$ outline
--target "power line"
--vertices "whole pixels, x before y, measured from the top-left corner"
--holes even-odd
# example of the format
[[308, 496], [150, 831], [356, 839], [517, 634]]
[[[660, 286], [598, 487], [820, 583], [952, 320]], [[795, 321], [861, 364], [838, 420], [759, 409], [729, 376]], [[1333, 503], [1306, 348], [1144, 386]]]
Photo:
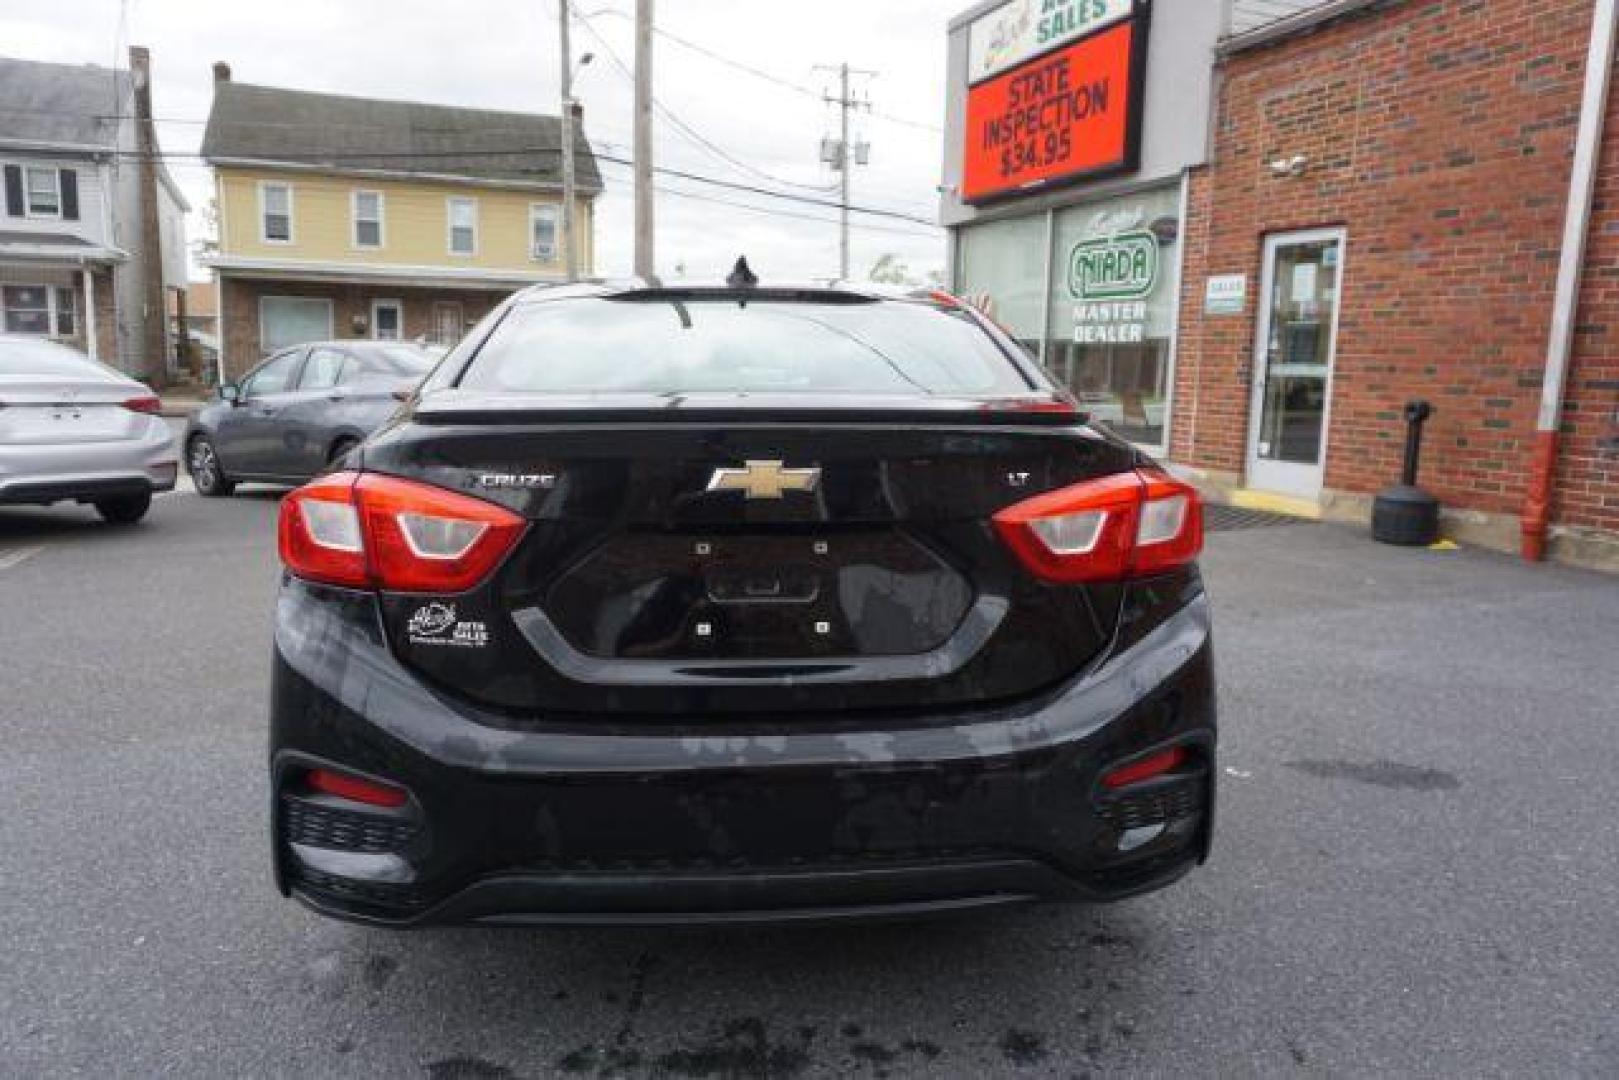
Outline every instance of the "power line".
[[[726, 66], [817, 101], [822, 100], [822, 92], [739, 61], [660, 27], [655, 27], [654, 32], [676, 44]], [[942, 128], [936, 125], [872, 109], [870, 115], [898, 124], [942, 135]], [[594, 14], [608, 14], [623, 18], [631, 17], [627, 13], [611, 7], [599, 9]]]
[[[826, 225], [837, 225], [836, 219], [752, 205], [693, 192], [688, 192], [660, 185], [657, 189], [660, 193], [672, 197], [707, 203], [758, 214], [806, 221]], [[931, 238], [929, 233], [921, 230], [859, 223], [851, 225], [851, 230], [914, 237], [920, 239]]]
[[[773, 191], [755, 186], [736, 183], [665, 167], [659, 167], [655, 170], [662, 174], [705, 184], [823, 207], [840, 209], [846, 204], [830, 199], [819, 199]], [[850, 212], [911, 222], [939, 229], [936, 221], [898, 211], [849, 205]], [[633, 165], [631, 160], [598, 153], [598, 159], [626, 165]]]
[[[776, 184], [808, 190], [828, 192], [836, 185], [815, 185], [787, 179], [758, 168], [733, 156], [704, 136], [681, 118], [654, 95], [652, 101], [655, 109], [692, 143], [736, 168]], [[624, 77], [633, 83], [634, 73], [621, 58], [611, 44], [584, 13], [575, 11], [576, 16], [597, 41], [610, 60]]]
[[[351, 153], [331, 154], [321, 151], [293, 151], [290, 156], [320, 158], [319, 162], [298, 162], [305, 165], [315, 164], [341, 167], [345, 163], [362, 169], [365, 163], [395, 160], [419, 160], [511, 157], [560, 152], [556, 147], [510, 147], [498, 149], [466, 149], [450, 152], [395, 152], [363, 151]], [[707, 185], [802, 204], [836, 209], [842, 206], [841, 202], [773, 190], [673, 168], [658, 166], [654, 171], [660, 174]], [[209, 163], [200, 153], [167, 151], [146, 155], [137, 151], [109, 150], [105, 155], [122, 160], [138, 162], [145, 159], [176, 164]], [[932, 219], [885, 208], [851, 205], [849, 209], [853, 213], [914, 223], [934, 229], [941, 228]], [[596, 160], [633, 167], [633, 159], [593, 150]]]

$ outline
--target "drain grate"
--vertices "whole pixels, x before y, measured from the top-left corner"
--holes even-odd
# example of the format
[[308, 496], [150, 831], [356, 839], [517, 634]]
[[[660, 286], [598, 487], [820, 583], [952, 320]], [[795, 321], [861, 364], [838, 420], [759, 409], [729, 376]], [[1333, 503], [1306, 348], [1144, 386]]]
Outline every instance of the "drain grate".
[[1233, 531], [1276, 526], [1315, 524], [1307, 519], [1266, 511], [1210, 503], [1205, 505], [1205, 529], [1210, 532]]

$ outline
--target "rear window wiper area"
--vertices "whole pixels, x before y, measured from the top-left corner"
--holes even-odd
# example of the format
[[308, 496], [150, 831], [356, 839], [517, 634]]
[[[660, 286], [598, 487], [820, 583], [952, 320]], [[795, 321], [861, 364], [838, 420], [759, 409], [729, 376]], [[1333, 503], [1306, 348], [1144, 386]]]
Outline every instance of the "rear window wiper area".
[[818, 289], [810, 287], [764, 287], [753, 286], [732, 288], [710, 287], [652, 287], [633, 289], [602, 295], [602, 299], [614, 302], [634, 303], [677, 302], [774, 302], [828, 304], [853, 306], [879, 303], [882, 298], [845, 289]]

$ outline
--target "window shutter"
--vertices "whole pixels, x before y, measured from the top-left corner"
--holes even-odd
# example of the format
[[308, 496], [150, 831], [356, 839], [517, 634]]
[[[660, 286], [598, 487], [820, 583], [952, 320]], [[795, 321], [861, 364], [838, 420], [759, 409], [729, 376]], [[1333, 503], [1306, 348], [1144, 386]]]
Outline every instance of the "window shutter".
[[5, 165], [4, 170], [5, 195], [6, 211], [9, 216], [16, 217], [24, 216], [22, 177], [20, 165]]
[[76, 170], [70, 169], [60, 169], [59, 174], [62, 219], [76, 222], [79, 218], [79, 206], [77, 176]]

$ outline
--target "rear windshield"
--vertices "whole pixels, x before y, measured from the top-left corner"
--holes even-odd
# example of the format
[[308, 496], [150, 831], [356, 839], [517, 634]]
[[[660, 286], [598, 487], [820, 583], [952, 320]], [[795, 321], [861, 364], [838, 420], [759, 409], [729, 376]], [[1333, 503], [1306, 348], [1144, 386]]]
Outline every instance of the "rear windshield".
[[876, 301], [839, 302], [634, 299], [583, 298], [517, 306], [493, 331], [460, 379], [461, 387], [498, 392], [577, 394], [617, 393], [660, 394], [719, 392], [976, 396], [1026, 393], [1031, 387], [1001, 347], [965, 314], [921, 303]]
[[373, 362], [379, 369], [392, 371], [402, 375], [423, 375], [436, 363], [436, 358], [422, 349], [412, 345], [371, 345], [358, 350], [362, 357]]

